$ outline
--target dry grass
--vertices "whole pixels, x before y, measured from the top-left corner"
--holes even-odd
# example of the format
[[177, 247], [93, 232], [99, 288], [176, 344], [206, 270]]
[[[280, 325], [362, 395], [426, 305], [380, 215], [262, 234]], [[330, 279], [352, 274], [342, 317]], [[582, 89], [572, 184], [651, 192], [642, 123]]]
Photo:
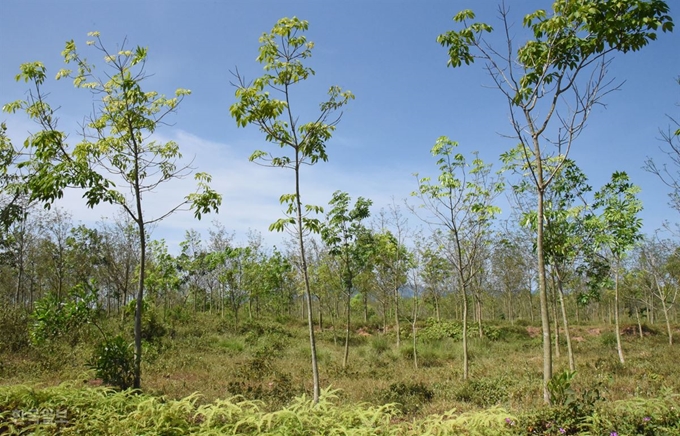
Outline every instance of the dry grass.
[[[371, 404], [378, 408], [388, 400], [410, 405], [401, 409], [410, 415], [397, 419], [406, 423], [417, 417], [419, 422], [410, 424], [414, 432], [434, 416], [455, 415], [457, 420], [464, 413], [485, 413], [485, 417], [515, 414], [520, 415], [540, 409], [541, 373], [541, 340], [530, 335], [495, 341], [475, 338], [470, 341], [471, 381], [463, 382], [460, 344], [451, 340], [418, 344], [420, 368], [414, 369], [410, 339], [406, 338], [400, 350], [396, 349], [394, 336], [361, 328], [353, 336], [349, 367], [342, 368], [342, 341], [335, 342], [331, 331], [319, 332], [319, 354], [322, 385], [336, 389], [334, 405]], [[143, 369], [143, 389], [148, 395], [179, 401], [191, 398], [192, 407], [207, 405], [238, 394], [251, 401], [257, 401], [259, 413], [273, 413], [297, 402], [301, 395], [311, 391], [309, 354], [305, 328], [297, 323], [275, 326], [265, 322], [264, 331], [216, 327], [214, 319], [204, 316], [186, 325], [175, 326], [174, 338], [164, 337], [148, 346]], [[663, 397], [680, 390], [680, 362], [677, 358], [677, 345], [670, 348], [663, 334], [650, 334], [641, 339], [633, 334], [624, 336], [625, 365], [620, 364], [607, 336], [612, 331], [609, 326], [574, 327], [577, 375], [572, 386], [577, 394], [597, 388], [605, 404]], [[73, 389], [99, 385], [86, 365], [92, 346], [82, 343], [74, 348], [61, 344], [54, 345], [52, 350], [29, 349], [1, 356], [0, 383], [4, 390], [23, 384], [53, 386], [69, 380]], [[568, 367], [565, 355], [555, 360], [555, 373]]]

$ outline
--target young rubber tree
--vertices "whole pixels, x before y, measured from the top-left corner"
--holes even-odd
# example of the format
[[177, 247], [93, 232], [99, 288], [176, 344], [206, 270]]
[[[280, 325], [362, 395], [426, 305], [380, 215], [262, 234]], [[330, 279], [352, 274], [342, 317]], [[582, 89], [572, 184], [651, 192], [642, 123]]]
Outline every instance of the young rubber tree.
[[596, 229], [594, 233], [596, 242], [603, 248], [613, 268], [614, 280], [614, 313], [618, 355], [621, 363], [625, 363], [621, 341], [619, 314], [619, 280], [621, 276], [621, 264], [624, 257], [642, 237], [641, 232], [642, 222], [638, 215], [642, 208], [642, 202], [637, 198], [640, 188], [630, 182], [628, 175], [624, 172], [615, 172], [611, 177], [611, 181], [606, 184], [596, 193], [593, 208], [602, 211], [600, 215], [592, 215], [589, 219], [590, 225]]
[[76, 88], [91, 91], [93, 111], [82, 127], [81, 141], [71, 149], [67, 142], [68, 135], [58, 129], [55, 112], [46, 101], [46, 95], [42, 89], [46, 78], [46, 67], [40, 62], [22, 64], [20, 73], [15, 79], [32, 83], [33, 87], [26, 100], [7, 104], [4, 109], [10, 112], [22, 110], [40, 125], [41, 130], [28, 137], [26, 144], [33, 157], [24, 163], [30, 170], [26, 182], [33, 198], [49, 204], [62, 197], [64, 189], [71, 187], [84, 188], [84, 196], [90, 208], [104, 201], [119, 205], [136, 225], [139, 242], [140, 261], [135, 314], [135, 327], [134, 388], [140, 388], [141, 380], [142, 337], [141, 326], [144, 292], [148, 226], [183, 208], [192, 209], [196, 218], [217, 209], [222, 197], [209, 187], [210, 177], [207, 173], [195, 173], [198, 189], [167, 209], [153, 214], [145, 209], [143, 199], [167, 182], [185, 177], [194, 170], [188, 165], [180, 163], [182, 157], [178, 144], [172, 141], [161, 142], [154, 139], [153, 135], [165, 122], [165, 118], [176, 111], [179, 104], [191, 91], [179, 88], [171, 99], [155, 91], [146, 91], [141, 87], [147, 76], [144, 68], [148, 49], [139, 46], [131, 50], [123, 43], [117, 51], [109, 51], [102, 42], [99, 32], [91, 32], [87, 45], [104, 58], [102, 75], [95, 75], [95, 64], [90, 63], [81, 55], [73, 41], [68, 41], [62, 54], [66, 63], [76, 66], [76, 70], [62, 69], [56, 75], [57, 80], [70, 78]]
[[[611, 55], [639, 50], [657, 38], [658, 31], [672, 31], [673, 23], [667, 3], [660, 0], [555, 0], [551, 11], [538, 10], [525, 16], [522, 23], [530, 35], [529, 40], [517, 48], [511, 36], [511, 19], [504, 3], [499, 9], [504, 42], [496, 48], [484, 36], [494, 30], [490, 25], [481, 22], [469, 23], [476, 17], [471, 10], [460, 11], [453, 19], [464, 28], [445, 32], [436, 40], [449, 51], [448, 66], [455, 67], [472, 64], [476, 59], [481, 59], [492, 80], [507, 102], [512, 131], [507, 135], [518, 143], [511, 158], [523, 161], [527, 167], [526, 175], [536, 187], [537, 232], [536, 237], [540, 305], [543, 342], [543, 402], [550, 403], [550, 395], [547, 385], [552, 377], [552, 359], [544, 248], [544, 194], [560, 170], [559, 159], [566, 160], [573, 144], [585, 127], [592, 108], [610, 92], [619, 87], [606, 75]], [[546, 168], [543, 163], [556, 157], [559, 162]]]
[[452, 272], [449, 267], [449, 264], [445, 256], [441, 253], [441, 249], [435, 240], [420, 250], [420, 259], [421, 269], [419, 277], [424, 286], [423, 295], [423, 300], [427, 301], [431, 301], [434, 309], [436, 322], [441, 322], [441, 306], [443, 298], [450, 292], [446, 285], [450, 280]]
[[[575, 364], [564, 298], [565, 286], [570, 276], [579, 267], [593, 257], [588, 252], [592, 244], [592, 231], [587, 224], [586, 213], [588, 207], [585, 196], [591, 191], [585, 175], [572, 160], [560, 161], [561, 169], [556, 175], [554, 181], [546, 191], [544, 197], [544, 249], [545, 261], [552, 279], [554, 295], [559, 302], [567, 347], [570, 370], [575, 371]], [[517, 195], [527, 194], [531, 198], [535, 197], [534, 185], [525, 179], [520, 184], [513, 187]], [[535, 234], [537, 227], [537, 217], [535, 209], [523, 212], [522, 220]], [[559, 358], [559, 328], [558, 317], [554, 315], [555, 323], [555, 353]], [[553, 301], [554, 312], [557, 312], [557, 301]], [[547, 160], [546, 167], [552, 163]]]
[[275, 246], [273, 252], [269, 255], [262, 255], [260, 261], [257, 265], [258, 288], [256, 292], [257, 297], [256, 304], [266, 307], [269, 313], [278, 317], [291, 316], [295, 298], [296, 290], [294, 284], [294, 274], [291, 262]]
[[673, 345], [673, 332], [670, 313], [677, 299], [680, 289], [679, 264], [680, 260], [677, 243], [669, 240], [661, 240], [657, 237], [646, 239], [639, 246], [638, 265], [644, 274], [650, 293], [660, 301], [665, 320], [669, 345]]
[[419, 178], [416, 173], [418, 190], [411, 194], [421, 201], [421, 208], [427, 212], [423, 213], [414, 210], [419, 217], [433, 229], [433, 235], [456, 275], [462, 291], [463, 311], [462, 323], [463, 361], [463, 379], [469, 379], [469, 359], [467, 335], [468, 325], [468, 299], [475, 279], [480, 273], [484, 246], [488, 241], [491, 225], [494, 218], [501, 210], [492, 202], [503, 191], [503, 183], [491, 175], [491, 167], [476, 156], [470, 163], [457, 150], [458, 144], [445, 137], [440, 137], [431, 152], [437, 159], [436, 163], [440, 173], [435, 183], [429, 177]]
[[359, 197], [355, 203], [354, 207], [350, 210], [350, 203], [351, 199], [346, 192], [336, 191], [329, 203], [331, 209], [327, 214], [327, 219], [322, 228], [321, 233], [322, 239], [329, 249], [330, 255], [337, 259], [340, 265], [340, 273], [345, 295], [346, 325], [343, 361], [343, 369], [347, 366], [348, 361], [351, 320], [351, 300], [354, 293], [354, 278], [367, 267], [371, 253], [371, 235], [369, 231], [361, 222], [370, 216], [370, 207], [373, 201]]
[[[128, 301], [128, 296], [134, 293], [135, 284], [138, 283], [139, 261], [139, 242], [135, 224], [126, 212], [121, 210], [109, 221], [103, 221], [98, 226], [103, 240], [99, 250], [104, 264], [101, 269], [101, 286], [107, 290], [107, 302], [109, 313], [115, 302], [116, 313], [124, 320], [126, 313], [125, 307]], [[149, 251], [153, 260], [154, 258], [155, 244], [150, 244]]]
[[282, 231], [288, 228], [297, 238], [306, 298], [313, 378], [313, 402], [319, 402], [320, 388], [313, 323], [312, 296], [307, 269], [304, 238], [307, 233], [320, 231], [320, 221], [309, 214], [323, 212], [321, 207], [302, 203], [300, 176], [303, 165], [312, 165], [320, 161], [327, 161], [326, 143], [331, 137], [342, 115], [338, 111], [354, 97], [352, 93], [332, 85], [328, 92], [328, 99], [320, 104], [318, 115], [308, 123], [299, 123], [299, 118], [291, 104], [292, 87], [314, 75], [314, 71], [303, 63], [312, 55], [313, 42], [308, 42], [303, 34], [308, 28], [308, 22], [294, 17], [280, 19], [269, 33], [264, 33], [260, 38], [260, 46], [257, 61], [263, 65], [265, 74], [249, 83], [236, 71], [236, 102], [230, 108], [230, 113], [239, 127], [254, 125], [262, 131], [268, 141], [286, 151], [279, 156], [258, 149], [251, 155], [250, 160], [264, 165], [292, 170], [295, 176], [294, 193], [284, 194], [280, 197], [281, 204], [287, 204], [286, 217], [278, 220], [270, 226], [270, 230]]
[[384, 333], [387, 331], [387, 308], [391, 303], [395, 322], [396, 344], [398, 349], [401, 345], [400, 308], [402, 289], [408, 282], [408, 272], [414, 267], [412, 251], [405, 245], [409, 236], [408, 221], [403, 215], [399, 206], [393, 203], [387, 211], [382, 209], [377, 218], [379, 230], [374, 232], [372, 255], [370, 261], [373, 267], [374, 278], [378, 294], [377, 298], [382, 305]]
[[[577, 203], [584, 193], [590, 190], [589, 186], [585, 185], [585, 175], [570, 161], [562, 170], [548, 191], [545, 215], [545, 248], [546, 264], [549, 266], [553, 285], [553, 293], [558, 299], [567, 347], [567, 352], [570, 371], [576, 371], [575, 362], [565, 302], [565, 284], [589, 241], [584, 220], [585, 203]], [[559, 357], [560, 332], [558, 318], [555, 314], [555, 353]], [[553, 301], [553, 306], [557, 307], [557, 302]]]
[[151, 296], [153, 302], [156, 307], [163, 306], [163, 321], [166, 321], [167, 317], [172, 305], [177, 304], [182, 280], [178, 260], [176, 257], [169, 253], [165, 239], [160, 240], [151, 240], [147, 246], [149, 254], [147, 255], [148, 265], [145, 271], [146, 278], [145, 285], [147, 295]]

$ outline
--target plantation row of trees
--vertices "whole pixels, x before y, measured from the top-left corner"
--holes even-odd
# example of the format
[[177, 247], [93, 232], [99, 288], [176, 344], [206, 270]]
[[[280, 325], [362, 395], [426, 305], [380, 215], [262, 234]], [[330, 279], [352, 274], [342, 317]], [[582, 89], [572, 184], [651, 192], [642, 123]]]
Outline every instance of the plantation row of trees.
[[[366, 225], [355, 249], [363, 251], [361, 260], [343, 259], [337, 254], [335, 246], [310, 238], [309, 263], [317, 325], [322, 328], [335, 325], [350, 312], [354, 321], [391, 329], [396, 322], [395, 311], [399, 309], [401, 322], [413, 316], [414, 299], [420, 300], [416, 315], [440, 320], [462, 319], [464, 291], [448, 257], [450, 248], [440, 245], [441, 235], [435, 233], [428, 236], [415, 229], [402, 227], [401, 243], [393, 231], [378, 225], [390, 225], [393, 218], [405, 220], [398, 210], [395, 216], [389, 211]], [[195, 230], [187, 231], [179, 254], [171, 255], [164, 240], [149, 240], [146, 286], [148, 300], [165, 314], [179, 307], [192, 312], [209, 312], [235, 321], [268, 317], [295, 317], [307, 313], [302, 298], [298, 256], [290, 242], [284, 250], [263, 246], [260, 235], [252, 233], [246, 246], [236, 245], [227, 230], [216, 223], [205, 242]], [[33, 311], [36, 302], [51, 294], [61, 303], [74, 298], [72, 290], [83, 287], [95, 295], [99, 306], [110, 316], [125, 316], [125, 308], [133, 300], [140, 271], [139, 247], [135, 240], [133, 223], [122, 220], [101, 223], [93, 228], [74, 224], [69, 214], [60, 208], [47, 211], [36, 209], [25, 219], [10, 228], [3, 245], [1, 293], [4, 305]], [[475, 278], [468, 288], [468, 301], [475, 306], [470, 313], [473, 320], [535, 322], [539, 317], [536, 297], [535, 256], [526, 229], [515, 227], [488, 233], [479, 260], [469, 271]], [[621, 311], [630, 320], [653, 323], [677, 322], [676, 299], [680, 277], [680, 254], [678, 241], [646, 236], [629, 251], [619, 270]], [[563, 300], [569, 319], [576, 322], [613, 322], [613, 270], [601, 251], [592, 265], [585, 256], [571, 261], [569, 265], [550, 264], [552, 303], [559, 314]]]
[[[423, 228], [417, 231], [396, 206], [368, 222], [371, 202], [360, 197], [352, 207], [349, 193], [335, 192], [327, 207], [302, 203], [301, 168], [328, 160], [326, 146], [353, 95], [333, 85], [312, 120], [303, 123], [290, 101], [296, 85], [315, 74], [305, 63], [314, 48], [304, 35], [309, 23], [296, 18], [284, 18], [260, 38], [259, 57], [265, 73], [251, 82], [234, 71], [236, 100], [229, 112], [240, 127], [256, 126], [280, 153], [257, 150], [250, 161], [295, 172], [295, 185], [280, 197], [287, 215], [273, 223], [270, 230], [289, 231], [295, 240], [285, 251], [263, 247], [259, 237], [253, 234], [245, 246], [235, 246], [226, 228], [216, 226], [205, 245], [196, 232], [188, 232], [179, 256], [172, 256], [163, 242], [150, 239], [147, 227], [184, 207], [193, 209], [196, 219], [220, 207], [221, 195], [209, 187], [210, 175], [196, 172], [197, 190], [156, 216], [149, 216], [143, 202], [159, 185], [189, 175], [193, 169], [183, 162], [178, 143], [159, 143], [153, 135], [191, 91], [178, 89], [172, 99], [144, 89], [146, 48], [108, 50], [96, 31], [88, 43], [105, 58], [101, 77], [70, 40], [62, 54], [72, 69], [59, 70], [56, 80], [70, 78], [76, 88], [91, 92], [95, 111], [86, 119], [78, 142], [71, 145], [46, 97], [46, 69], [41, 62], [22, 64], [17, 79], [31, 84], [27, 99], [5, 104], [5, 112], [23, 112], [40, 126], [21, 147], [14, 147], [2, 128], [2, 189], [3, 297], [9, 304], [29, 310], [48, 297], [56, 310], [86, 300], [122, 317], [133, 300], [135, 325], [134, 388], [141, 384], [142, 320], [145, 306], [160, 308], [164, 315], [178, 308], [212, 312], [237, 322], [243, 317], [290, 316], [299, 312], [308, 321], [315, 402], [320, 393], [314, 326], [345, 325], [345, 366], [349, 357], [349, 335], [353, 316], [368, 323], [374, 315], [385, 330], [394, 328], [398, 347], [406, 320], [415, 332], [418, 318], [458, 319], [463, 323], [463, 378], [468, 378], [468, 320], [476, 320], [478, 334], [484, 335], [483, 319], [540, 319], [543, 342], [544, 400], [550, 402], [547, 386], [552, 377], [552, 357], [562, 325], [573, 370], [574, 361], [568, 327], [570, 320], [613, 318], [616, 328], [619, 359], [625, 362], [620, 337], [620, 315], [627, 310], [638, 322], [665, 320], [670, 343], [678, 289], [675, 242], [641, 236], [639, 190], [623, 171], [612, 174], [610, 182], [594, 191], [568, 154], [585, 126], [592, 108], [619, 86], [606, 77], [611, 53], [637, 51], [674, 26], [665, 2], [657, 0], [555, 1], [551, 13], [541, 10], [526, 15], [522, 24], [533, 38], [516, 48], [509, 34], [508, 9], [499, 8], [507, 46], [497, 49], [484, 38], [494, 28], [475, 20], [473, 11], [462, 11], [453, 18], [460, 28], [438, 36], [438, 42], [448, 50], [450, 67], [482, 61], [508, 106], [515, 147], [501, 156], [506, 181], [476, 155], [458, 151], [458, 144], [443, 136], [432, 148], [438, 172], [437, 178], [417, 176], [412, 198], [405, 203]], [[124, 215], [95, 229], [72, 225], [63, 211], [37, 213], [37, 204], [52, 205], [70, 187], [82, 188], [88, 207], [105, 202], [119, 205]], [[514, 222], [497, 223], [497, 197], [505, 192], [513, 197]], [[675, 189], [674, 175], [650, 162], [647, 166]], [[677, 156], [678, 131], [666, 134], [671, 159]]]
[[[484, 323], [503, 320], [531, 325], [540, 319], [536, 290], [535, 254], [530, 237], [531, 229], [499, 221], [482, 236], [477, 259], [464, 272], [472, 277], [465, 289], [455, 267], [455, 239], [444, 240], [441, 231], [426, 233], [395, 206], [347, 231], [357, 235], [349, 244], [326, 238], [309, 238], [307, 259], [316, 329], [344, 330], [347, 325], [367, 325], [395, 333], [395, 340], [418, 319], [469, 321], [475, 326], [467, 335], [484, 335]], [[146, 300], [164, 320], [177, 311], [188, 313], [207, 312], [235, 324], [251, 319], [307, 317], [299, 257], [292, 239], [282, 250], [263, 245], [260, 234], [250, 233], [247, 244], [234, 244], [234, 236], [216, 222], [205, 241], [194, 229], [186, 232], [179, 254], [173, 255], [164, 240], [149, 240], [145, 280]], [[106, 317], [130, 317], [129, 304], [134, 301], [140, 270], [140, 258], [134, 223], [122, 216], [92, 228], [74, 224], [69, 214], [58, 207], [48, 211], [34, 207], [24, 220], [14, 223], [6, 234], [2, 252], [1, 297], [5, 306], [33, 312], [36, 305], [48, 298], [54, 300], [55, 308], [89, 294]], [[621, 264], [615, 269], [605, 246], [594, 249], [592, 237], [574, 230], [586, 223], [564, 222], [570, 228], [571, 252], [569, 259], [556, 256], [548, 261], [550, 315], [555, 335], [568, 334], [565, 323], [613, 323], [616, 317], [614, 279], [619, 276], [619, 312], [628, 324], [663, 324], [667, 330], [669, 342], [673, 341], [672, 323], [679, 322], [675, 304], [680, 287], [680, 246], [675, 240], [643, 236], [627, 253]], [[331, 215], [323, 221], [324, 235], [332, 229]], [[566, 236], [550, 234], [551, 240]], [[559, 246], [550, 245], [550, 250], [562, 250]], [[552, 345], [559, 351], [559, 340]]]

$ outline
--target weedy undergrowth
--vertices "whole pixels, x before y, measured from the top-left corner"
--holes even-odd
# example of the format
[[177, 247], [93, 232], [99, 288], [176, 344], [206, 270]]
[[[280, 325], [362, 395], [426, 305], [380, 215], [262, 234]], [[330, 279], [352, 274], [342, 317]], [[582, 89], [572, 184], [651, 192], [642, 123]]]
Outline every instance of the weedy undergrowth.
[[296, 398], [287, 406], [271, 413], [264, 411], [262, 402], [245, 400], [238, 396], [201, 405], [201, 396], [196, 394], [177, 400], [103, 388], [78, 388], [68, 383], [58, 386], [44, 389], [21, 386], [0, 388], [0, 430], [4, 435], [32, 434], [165, 435], [290, 435], [332, 434], [337, 435], [391, 435], [456, 434], [483, 435], [502, 434], [508, 430], [508, 419], [516, 419], [503, 408], [494, 408], [481, 412], [458, 414], [454, 410], [442, 415], [435, 415], [416, 421], [403, 420], [395, 404], [376, 406], [365, 403], [338, 404], [338, 390], [325, 389], [316, 405], [305, 394]]

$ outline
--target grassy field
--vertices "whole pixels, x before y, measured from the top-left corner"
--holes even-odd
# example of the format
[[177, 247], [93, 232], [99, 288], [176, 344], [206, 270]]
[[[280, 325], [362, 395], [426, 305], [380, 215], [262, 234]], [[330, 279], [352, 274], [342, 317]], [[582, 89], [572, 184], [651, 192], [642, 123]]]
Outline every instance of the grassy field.
[[[490, 325], [488, 338], [470, 338], [471, 379], [462, 381], [461, 344], [453, 338], [417, 341], [418, 368], [414, 364], [412, 338], [407, 335], [397, 350], [394, 332], [382, 333], [366, 325], [353, 326], [348, 368], [342, 368], [343, 332], [327, 329], [317, 332], [322, 386], [326, 387], [321, 403], [314, 407], [305, 395], [311, 391], [308, 339], [305, 324], [295, 321], [280, 323], [269, 321], [245, 322], [238, 326], [203, 314], [169, 324], [145, 345], [142, 395], [105, 389], [88, 366], [97, 333], [92, 329], [39, 347], [29, 346], [17, 351], [5, 350], [0, 358], [0, 433], [87, 434], [420, 434], [609, 434], [680, 434], [680, 355], [676, 346], [669, 346], [662, 330], [651, 326], [641, 339], [633, 328], [624, 337], [625, 365], [618, 362], [612, 326], [575, 326], [572, 331], [577, 367], [575, 375], [566, 371], [566, 346], [555, 360], [554, 405], [549, 408], [541, 405], [541, 341], [534, 326]], [[121, 326], [111, 321], [103, 329], [113, 332]], [[423, 324], [420, 329], [426, 338], [427, 327]]]

